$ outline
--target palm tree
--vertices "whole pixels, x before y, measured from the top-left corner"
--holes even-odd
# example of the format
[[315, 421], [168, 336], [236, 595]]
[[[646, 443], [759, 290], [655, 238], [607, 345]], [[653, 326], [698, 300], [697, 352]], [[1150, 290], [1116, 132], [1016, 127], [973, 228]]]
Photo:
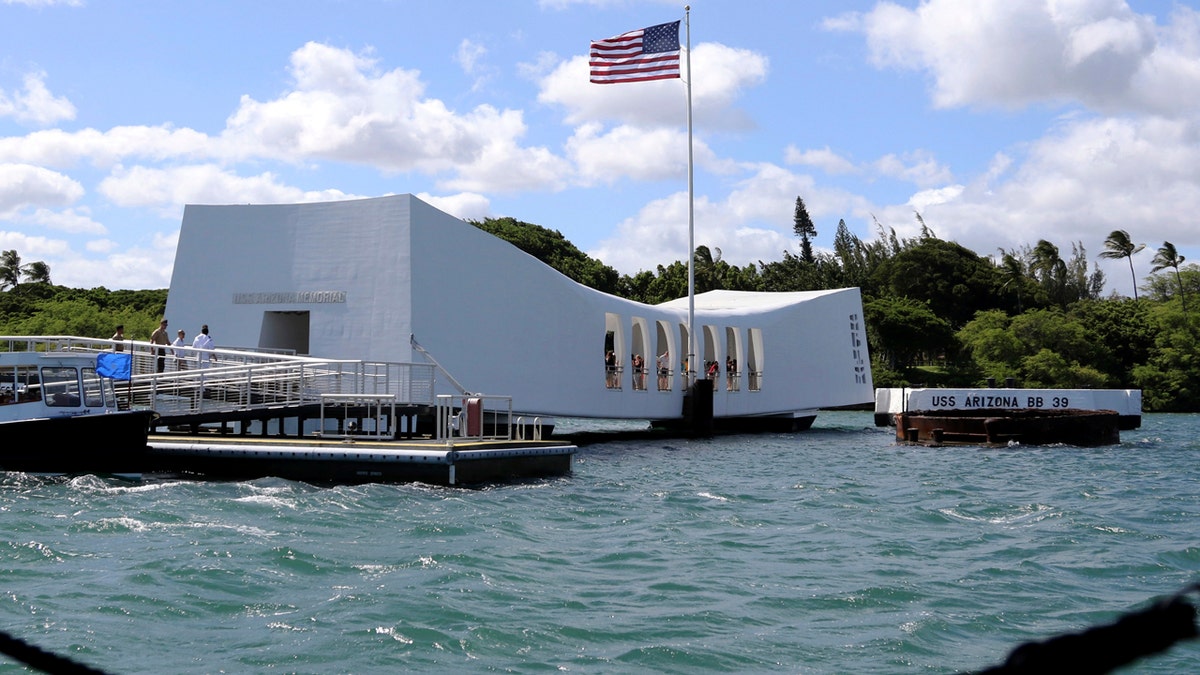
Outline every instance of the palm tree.
[[1000, 267], [1000, 273], [1006, 279], [1000, 289], [1005, 291], [1011, 284], [1017, 292], [1017, 311], [1019, 315], [1022, 311], [1021, 287], [1024, 283], [1025, 273], [1024, 264], [1017, 256], [1010, 252], [1003, 252]]
[[0, 291], [17, 287], [19, 283], [21, 270], [20, 258], [16, 250], [7, 250], [0, 253]]
[[1170, 242], [1164, 242], [1163, 246], [1158, 249], [1152, 263], [1153, 265], [1151, 273], [1156, 273], [1168, 267], [1173, 268], [1179, 285], [1181, 302], [1184, 313], [1186, 314], [1186, 302], [1184, 289], [1179, 271], [1179, 266], [1185, 261], [1185, 257], [1177, 253], [1175, 246]]
[[1132, 256], [1145, 248], [1145, 244], [1134, 244], [1131, 240], [1130, 235], [1125, 230], [1115, 230], [1108, 235], [1105, 241], [1106, 250], [1100, 253], [1100, 257], [1110, 259], [1128, 258], [1134, 289], [1135, 302], [1138, 298], [1137, 293], [1137, 282], [1132, 263]]
[[21, 267], [21, 272], [27, 282], [32, 283], [40, 283], [51, 284], [49, 265], [43, 261], [36, 261], [27, 265]]

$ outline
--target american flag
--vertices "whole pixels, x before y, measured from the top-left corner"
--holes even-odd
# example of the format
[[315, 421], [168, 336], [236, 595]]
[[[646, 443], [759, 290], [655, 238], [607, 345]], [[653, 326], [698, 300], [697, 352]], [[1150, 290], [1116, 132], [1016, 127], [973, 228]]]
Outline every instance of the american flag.
[[594, 83], [609, 83], [634, 82], [680, 78], [680, 65], [679, 20], [632, 31], [610, 38], [591, 42], [590, 59], [590, 81]]

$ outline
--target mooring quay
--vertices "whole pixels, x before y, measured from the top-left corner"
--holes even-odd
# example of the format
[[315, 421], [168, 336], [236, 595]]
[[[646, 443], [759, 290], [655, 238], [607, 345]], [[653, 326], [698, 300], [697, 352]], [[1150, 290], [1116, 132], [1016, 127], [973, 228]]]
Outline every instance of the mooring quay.
[[[21, 347], [47, 351], [88, 351], [111, 353], [116, 346], [129, 357], [129, 378], [116, 386], [122, 407], [151, 410], [155, 413], [142, 473], [164, 473], [201, 478], [242, 479], [271, 476], [319, 483], [422, 482], [440, 485], [466, 485], [563, 475], [571, 471], [576, 445], [550, 438], [554, 420], [514, 415], [512, 397], [468, 392], [414, 341], [415, 349], [430, 361], [426, 363], [387, 363], [350, 360], [326, 360], [280, 353], [234, 349], [199, 350], [188, 347], [161, 348], [146, 342], [126, 341], [118, 345], [108, 340], [56, 336], [27, 338]], [[459, 395], [435, 394], [439, 377], [445, 378]]]

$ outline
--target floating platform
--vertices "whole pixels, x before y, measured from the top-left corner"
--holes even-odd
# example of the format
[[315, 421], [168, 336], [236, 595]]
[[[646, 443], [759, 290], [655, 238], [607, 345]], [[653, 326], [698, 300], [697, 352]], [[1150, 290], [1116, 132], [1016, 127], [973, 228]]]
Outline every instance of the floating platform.
[[875, 390], [874, 422], [879, 427], [894, 425], [897, 413], [908, 411], [961, 411], [978, 415], [987, 410], [1001, 409], [1054, 411], [1073, 410], [1097, 410], [1116, 411], [1122, 431], [1140, 428], [1142, 412], [1142, 391], [1134, 389], [1025, 389], [1008, 387], [1000, 388], [940, 388], [906, 387], [902, 388], [879, 388]]
[[395, 483], [417, 482], [446, 486], [465, 486], [567, 475], [571, 472], [576, 446], [563, 441], [495, 440], [351, 440], [347, 439], [224, 437], [213, 439], [152, 434], [148, 439], [146, 467], [154, 474], [171, 474], [192, 478], [244, 480], [271, 476], [320, 484]]
[[895, 417], [897, 441], [933, 446], [952, 445], [995, 446], [1060, 444], [1088, 447], [1119, 444], [1120, 415], [1116, 411], [1068, 409], [1054, 410], [1030, 409], [979, 409], [975, 410], [920, 410], [897, 413]]

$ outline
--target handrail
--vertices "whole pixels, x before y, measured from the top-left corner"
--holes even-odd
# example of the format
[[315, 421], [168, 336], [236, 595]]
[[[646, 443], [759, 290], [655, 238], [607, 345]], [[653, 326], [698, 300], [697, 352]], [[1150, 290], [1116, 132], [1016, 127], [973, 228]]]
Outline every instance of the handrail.
[[[0, 349], [6, 348], [10, 351], [36, 351], [111, 352], [118, 345], [131, 356], [131, 379], [117, 386], [126, 407], [151, 409], [163, 415], [185, 415], [208, 412], [258, 409], [272, 407], [320, 404], [322, 394], [385, 395], [393, 397], [399, 404], [433, 406], [437, 368], [427, 363], [378, 362], [342, 359], [327, 359], [236, 349], [201, 350], [188, 347], [170, 347], [142, 341], [121, 341], [65, 336], [0, 336]], [[194, 358], [187, 361], [187, 369], [178, 369], [172, 356], [180, 351], [190, 357], [206, 351], [217, 357], [205, 368]], [[163, 373], [156, 372], [158, 349], [170, 350]]]
[[467, 395], [437, 395], [436, 414], [436, 440], [452, 442], [456, 440], [513, 440], [513, 412], [511, 396], [473, 394]]

